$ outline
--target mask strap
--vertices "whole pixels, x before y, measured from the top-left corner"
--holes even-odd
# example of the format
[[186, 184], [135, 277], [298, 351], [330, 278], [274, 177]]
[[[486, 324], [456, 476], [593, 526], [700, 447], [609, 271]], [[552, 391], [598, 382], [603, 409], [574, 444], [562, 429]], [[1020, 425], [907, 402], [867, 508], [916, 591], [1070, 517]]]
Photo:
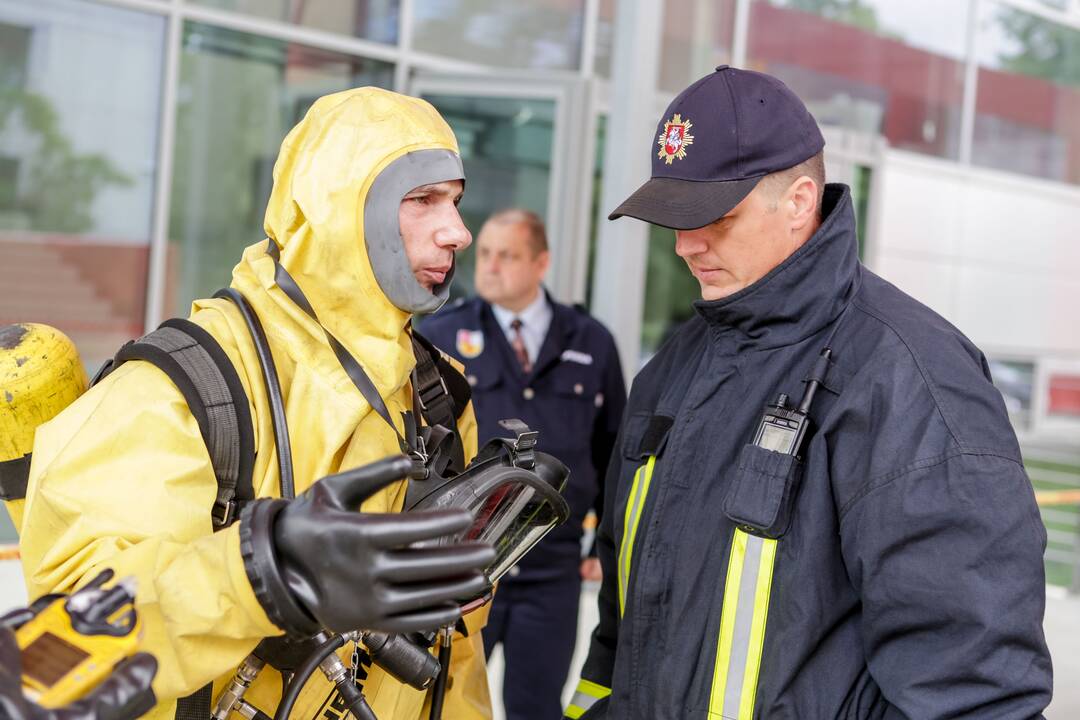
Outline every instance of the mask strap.
[[275, 282], [291, 300], [315, 321], [323, 330], [342, 368], [367, 402], [386, 422], [394, 432], [398, 439], [400, 447], [407, 452], [409, 448], [404, 438], [395, 426], [385, 403], [373, 382], [360, 364], [338, 340], [320, 322], [315, 311], [298, 285], [285, 268], [280, 264], [280, 250], [274, 240], [269, 239], [267, 253], [275, 262]]

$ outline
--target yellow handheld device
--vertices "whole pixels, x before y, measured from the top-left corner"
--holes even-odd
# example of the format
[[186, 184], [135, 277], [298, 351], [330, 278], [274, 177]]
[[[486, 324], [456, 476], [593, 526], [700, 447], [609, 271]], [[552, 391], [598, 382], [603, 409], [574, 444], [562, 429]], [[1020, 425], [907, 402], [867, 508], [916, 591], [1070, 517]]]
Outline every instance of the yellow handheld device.
[[107, 577], [96, 579], [93, 584], [67, 597], [59, 597], [51, 602], [32, 619], [16, 630], [16, 638], [21, 652], [23, 693], [30, 699], [45, 708], [58, 708], [81, 698], [107, 677], [118, 662], [136, 652], [141, 628], [134, 606], [134, 578], [126, 578], [108, 589], [99, 585], [112, 576], [110, 571]]

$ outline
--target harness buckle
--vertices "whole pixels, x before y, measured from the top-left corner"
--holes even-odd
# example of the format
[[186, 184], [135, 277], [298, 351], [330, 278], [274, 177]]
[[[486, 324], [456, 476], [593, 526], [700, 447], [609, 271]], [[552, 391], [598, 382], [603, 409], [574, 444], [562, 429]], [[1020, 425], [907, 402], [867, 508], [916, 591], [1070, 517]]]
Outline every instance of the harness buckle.
[[449, 391], [441, 374], [436, 372], [435, 375], [438, 379], [438, 384], [432, 384], [425, 388], [420, 390], [417, 394], [419, 404], [422, 411], [428, 412], [430, 403], [442, 396], [449, 396]]
[[218, 528], [227, 526], [234, 517], [235, 507], [235, 502], [231, 500], [222, 503], [220, 500], [215, 502], [211, 512], [213, 525]]

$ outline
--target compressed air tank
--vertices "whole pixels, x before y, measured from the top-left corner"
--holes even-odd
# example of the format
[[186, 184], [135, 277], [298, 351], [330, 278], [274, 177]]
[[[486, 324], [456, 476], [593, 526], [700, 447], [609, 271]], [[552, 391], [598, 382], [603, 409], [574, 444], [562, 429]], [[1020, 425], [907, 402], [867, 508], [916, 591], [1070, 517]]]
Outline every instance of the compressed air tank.
[[86, 391], [88, 382], [86, 372], [73, 342], [64, 334], [51, 326], [33, 323], [19, 323], [0, 327], [0, 499], [4, 500], [16, 529], [21, 528], [26, 482], [28, 476], [35, 429], [51, 419]]

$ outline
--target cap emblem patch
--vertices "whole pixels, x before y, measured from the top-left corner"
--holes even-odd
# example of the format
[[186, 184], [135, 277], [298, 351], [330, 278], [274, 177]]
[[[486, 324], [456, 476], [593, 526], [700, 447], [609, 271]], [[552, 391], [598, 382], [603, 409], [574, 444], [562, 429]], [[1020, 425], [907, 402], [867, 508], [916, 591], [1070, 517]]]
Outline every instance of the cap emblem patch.
[[671, 119], [665, 122], [663, 132], [659, 135], [658, 142], [660, 149], [658, 153], [659, 158], [665, 160], [668, 165], [672, 164], [675, 159], [684, 159], [686, 155], [686, 147], [693, 144], [694, 136], [689, 133], [692, 124], [689, 119], [683, 120], [680, 114], [675, 114]]

